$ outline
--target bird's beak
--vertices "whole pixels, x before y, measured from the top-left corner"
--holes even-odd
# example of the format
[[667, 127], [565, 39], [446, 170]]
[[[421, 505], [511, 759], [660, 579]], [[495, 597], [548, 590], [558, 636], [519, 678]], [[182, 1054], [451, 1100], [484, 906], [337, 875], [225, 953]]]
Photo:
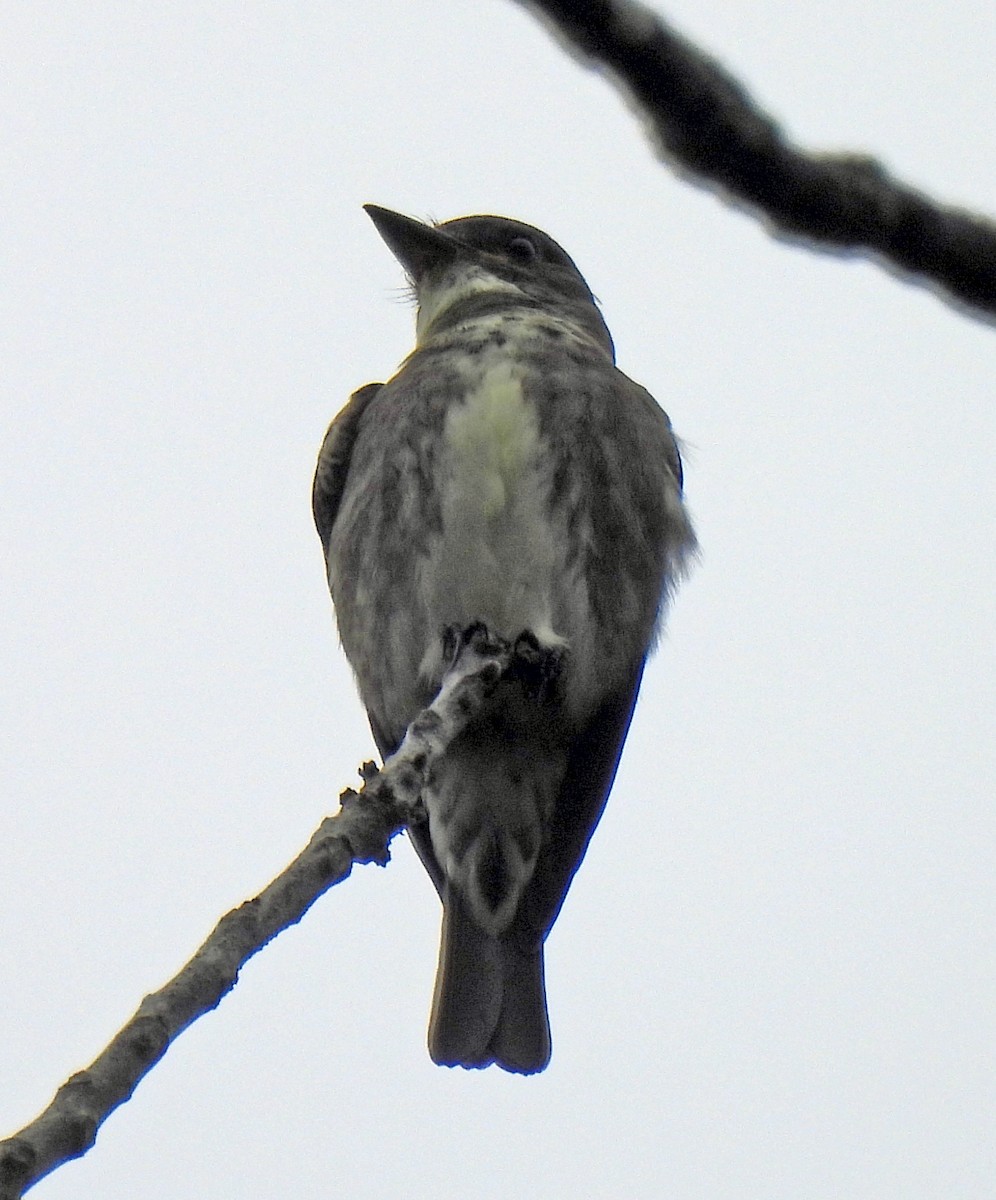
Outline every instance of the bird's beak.
[[460, 245], [454, 238], [434, 227], [394, 211], [372, 204], [365, 204], [364, 209], [375, 225], [380, 234], [413, 282], [417, 284], [431, 268], [437, 267], [456, 256]]

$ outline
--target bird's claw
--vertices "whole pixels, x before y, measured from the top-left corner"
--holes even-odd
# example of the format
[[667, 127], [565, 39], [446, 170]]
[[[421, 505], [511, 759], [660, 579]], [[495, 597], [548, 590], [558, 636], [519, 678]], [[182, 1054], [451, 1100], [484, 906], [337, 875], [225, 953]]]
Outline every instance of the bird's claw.
[[518, 637], [513, 646], [513, 656], [509, 674], [520, 681], [526, 693], [530, 698], [542, 701], [550, 699], [556, 694], [556, 688], [561, 677], [567, 653], [562, 646], [543, 645], [532, 631], [526, 629]]
[[466, 626], [452, 625], [445, 627], [442, 636], [442, 649], [443, 661], [450, 666], [454, 665], [464, 647], [469, 647], [482, 656], [487, 656], [500, 653], [507, 645], [505, 641], [493, 634], [485, 622], [477, 621]]

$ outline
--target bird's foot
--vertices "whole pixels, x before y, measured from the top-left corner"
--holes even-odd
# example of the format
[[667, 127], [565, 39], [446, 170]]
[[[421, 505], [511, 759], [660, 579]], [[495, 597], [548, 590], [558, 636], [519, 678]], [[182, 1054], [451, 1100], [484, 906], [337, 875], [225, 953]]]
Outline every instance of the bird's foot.
[[555, 698], [567, 656], [566, 646], [560, 643], [544, 643], [530, 630], [523, 631], [512, 644], [494, 633], [485, 623], [478, 621], [466, 626], [452, 625], [445, 628], [442, 634], [442, 658], [445, 670], [451, 670], [466, 650], [487, 658], [511, 650], [511, 657], [505, 676], [519, 683], [530, 699], [542, 702]]
[[449, 667], [454, 665], [465, 647], [469, 647], [481, 655], [486, 656], [497, 654], [507, 647], [507, 642], [493, 633], [485, 623], [478, 621], [466, 626], [450, 625], [443, 630], [442, 639], [442, 652], [443, 662]]
[[513, 655], [509, 675], [520, 681], [526, 694], [533, 700], [546, 701], [555, 698], [567, 655], [564, 645], [543, 645], [532, 631], [526, 629], [518, 637], [513, 646]]

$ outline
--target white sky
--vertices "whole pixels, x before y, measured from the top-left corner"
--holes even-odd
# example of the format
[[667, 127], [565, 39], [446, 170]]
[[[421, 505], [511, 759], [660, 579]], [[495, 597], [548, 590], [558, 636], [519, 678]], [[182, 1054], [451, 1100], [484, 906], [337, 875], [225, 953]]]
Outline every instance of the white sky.
[[[996, 885], [994, 331], [873, 267], [791, 248], [656, 163], [627, 107], [513, 3], [173, 3], [37, 0], [0, 11], [3, 113], [0, 321], [0, 675], [0, 1133], [20, 1127], [186, 959], [222, 912], [262, 887], [298, 850], [373, 748], [335, 633], [308, 501], [314, 458], [327, 422], [356, 385], [386, 377], [412, 345], [411, 312], [399, 301], [400, 271], [360, 208], [364, 200], [439, 218], [490, 210], [541, 225], [566, 246], [601, 299], [625, 370], [656, 393], [687, 442], [687, 491], [704, 550], [646, 681], [612, 802], [547, 949], [554, 1063], [537, 1079], [434, 1068], [423, 1047], [438, 935], [438, 902], [406, 842], [388, 869], [361, 868], [247, 967], [235, 992], [187, 1032], [102, 1130], [94, 1150], [37, 1186], [38, 1200], [306, 1196], [450, 1198], [663, 1196], [671, 1200], [989, 1200], [996, 1171]], [[938, 197], [981, 210], [996, 209], [992, 0], [929, 3], [672, 0], [667, 14], [732, 67], [806, 145], [869, 151]]]

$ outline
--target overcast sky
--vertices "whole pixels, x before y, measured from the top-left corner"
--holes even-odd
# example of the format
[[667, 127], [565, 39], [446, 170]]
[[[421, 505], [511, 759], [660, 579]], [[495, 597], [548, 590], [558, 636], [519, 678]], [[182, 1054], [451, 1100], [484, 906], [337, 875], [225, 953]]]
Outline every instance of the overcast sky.
[[[686, 442], [686, 488], [703, 548], [648, 675], [611, 802], [547, 949], [554, 1062], [535, 1079], [434, 1068], [424, 1048], [440, 916], [433, 890], [403, 838], [388, 869], [362, 868], [252, 962], [220, 1008], [191, 1027], [100, 1132], [95, 1149], [37, 1186], [39, 1200], [311, 1197], [665, 1197], [669, 1200], [990, 1200], [996, 1171], [996, 814], [996, 497], [996, 332], [873, 266], [791, 247], [654, 160], [638, 122], [603, 78], [582, 69], [515, 3], [172, 3], [36, 0], [0, 11], [4, 127], [0, 227], [0, 677], [0, 1134], [19, 1128], [189, 956], [223, 912], [263, 886], [296, 853], [374, 748], [335, 634], [309, 498], [314, 459], [327, 423], [356, 386], [392, 373], [414, 338], [399, 269], [359, 206], [367, 201], [438, 219], [489, 211], [539, 224], [567, 247], [603, 304], [622, 368], [656, 394]], [[991, 2], [673, 0], [666, 14], [736, 72], [804, 145], [869, 151], [936, 197], [982, 211], [996, 210], [996, 11]]]

